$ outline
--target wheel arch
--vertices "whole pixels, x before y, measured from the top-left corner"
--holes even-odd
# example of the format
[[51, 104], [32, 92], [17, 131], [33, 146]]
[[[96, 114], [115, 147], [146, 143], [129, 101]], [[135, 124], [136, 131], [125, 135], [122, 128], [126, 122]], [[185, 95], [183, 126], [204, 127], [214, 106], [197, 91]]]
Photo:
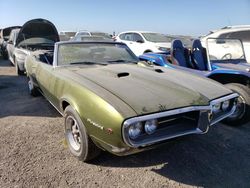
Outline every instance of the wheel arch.
[[219, 73], [215, 74], [212, 74], [207, 77], [223, 84], [233, 83], [237, 83], [250, 87], [250, 77], [249, 77], [245, 75], [239, 74], [235, 74], [229, 73], [231, 74], [223, 73]]
[[67, 98], [61, 98], [60, 100], [60, 104], [59, 108], [61, 109], [59, 109], [62, 114], [64, 114], [64, 112], [68, 105], [69, 106], [70, 106], [79, 114], [78, 108], [75, 103]]

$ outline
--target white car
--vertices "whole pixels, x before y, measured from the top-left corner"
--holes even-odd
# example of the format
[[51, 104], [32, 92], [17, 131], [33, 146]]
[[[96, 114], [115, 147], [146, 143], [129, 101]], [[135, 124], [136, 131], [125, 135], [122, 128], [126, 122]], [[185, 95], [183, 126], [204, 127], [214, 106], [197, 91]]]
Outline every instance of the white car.
[[79, 37], [84, 36], [93, 36], [104, 37], [108, 39], [112, 39], [112, 36], [111, 38], [110, 34], [103, 32], [96, 31], [92, 32], [85, 30], [82, 30], [78, 31], [75, 35], [75, 37], [81, 36]]
[[67, 41], [71, 39], [75, 36], [76, 32], [74, 31], [60, 31], [59, 35], [60, 41]]
[[17, 37], [20, 30], [21, 29], [12, 29], [10, 33], [9, 40], [7, 42], [7, 46], [6, 46], [8, 54], [9, 61], [14, 65], [16, 64], [15, 60], [14, 55], [15, 46]]
[[218, 30], [210, 32], [209, 34], [203, 37], [201, 37], [201, 41], [203, 46], [206, 47], [208, 38], [224, 38], [239, 39], [242, 41], [244, 49], [247, 62], [250, 63], [250, 25], [240, 25], [236, 26], [228, 26]]
[[117, 35], [119, 36], [116, 37], [116, 41], [125, 43], [137, 56], [141, 55], [145, 53], [152, 52], [164, 52], [170, 49], [171, 47], [171, 41], [164, 35], [159, 33], [144, 31], [126, 31], [128, 32], [123, 32]]

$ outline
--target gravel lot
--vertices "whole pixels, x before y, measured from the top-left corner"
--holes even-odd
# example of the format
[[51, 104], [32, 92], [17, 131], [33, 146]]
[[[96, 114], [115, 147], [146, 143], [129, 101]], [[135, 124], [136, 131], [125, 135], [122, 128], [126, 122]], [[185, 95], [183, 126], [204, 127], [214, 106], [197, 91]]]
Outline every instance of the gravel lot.
[[60, 115], [42, 96], [34, 98], [29, 95], [27, 89], [26, 76], [16, 76], [14, 67], [7, 61], [0, 59], [0, 141], [1, 145], [0, 150], [0, 187], [118, 187], [212, 187], [250, 187], [250, 123], [240, 127], [234, 128], [220, 124], [211, 128], [208, 134], [190, 136], [180, 139], [173, 140], [163, 147], [134, 155], [123, 157], [117, 157], [105, 152], [95, 161], [90, 164], [80, 162], [69, 153], [65, 144], [64, 137], [63, 119]]

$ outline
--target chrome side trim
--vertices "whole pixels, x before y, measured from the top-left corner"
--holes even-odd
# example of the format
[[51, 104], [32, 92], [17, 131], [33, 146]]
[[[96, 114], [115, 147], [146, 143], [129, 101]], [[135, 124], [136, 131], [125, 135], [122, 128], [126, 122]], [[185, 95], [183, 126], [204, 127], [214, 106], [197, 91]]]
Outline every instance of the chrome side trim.
[[[63, 117], [64, 117], [64, 115], [52, 102], [48, 99], [46, 97], [43, 92], [39, 91], [42, 96], [56, 109], [56, 112], [57, 110], [59, 114]], [[42, 90], [40, 88], [37, 89]]]

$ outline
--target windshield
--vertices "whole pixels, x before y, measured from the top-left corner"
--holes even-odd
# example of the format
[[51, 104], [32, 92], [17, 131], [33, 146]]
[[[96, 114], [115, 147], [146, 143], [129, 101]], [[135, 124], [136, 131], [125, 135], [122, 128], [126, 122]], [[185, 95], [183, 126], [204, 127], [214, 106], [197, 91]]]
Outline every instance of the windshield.
[[134, 63], [138, 61], [138, 59], [131, 51], [127, 46], [122, 44], [108, 43], [96, 43], [92, 42], [94, 43], [73, 43], [63, 44], [59, 45], [58, 52], [58, 65], [64, 65], [77, 64], [88, 65], [97, 64], [104, 65], [118, 63]]
[[108, 33], [98, 32], [91, 32], [91, 35], [98, 36], [100, 36], [111, 39], [112, 38]]
[[76, 33], [77, 32], [63, 32], [59, 34], [63, 34], [69, 37], [74, 37]]
[[163, 34], [157, 33], [142, 33], [142, 34], [147, 41], [159, 43], [169, 42], [169, 39], [165, 36]]
[[222, 60], [234, 60], [245, 59], [243, 47], [241, 41], [236, 39], [219, 39], [209, 38], [207, 41], [208, 54], [209, 56], [210, 61], [217, 60], [215, 61]]
[[75, 37], [71, 40], [74, 41], [89, 41], [87, 42], [92, 41], [110, 41], [110, 42], [113, 40], [100, 36], [83, 36], [79, 35]]
[[90, 33], [86, 31], [80, 31], [76, 33], [76, 36], [90, 36]]

